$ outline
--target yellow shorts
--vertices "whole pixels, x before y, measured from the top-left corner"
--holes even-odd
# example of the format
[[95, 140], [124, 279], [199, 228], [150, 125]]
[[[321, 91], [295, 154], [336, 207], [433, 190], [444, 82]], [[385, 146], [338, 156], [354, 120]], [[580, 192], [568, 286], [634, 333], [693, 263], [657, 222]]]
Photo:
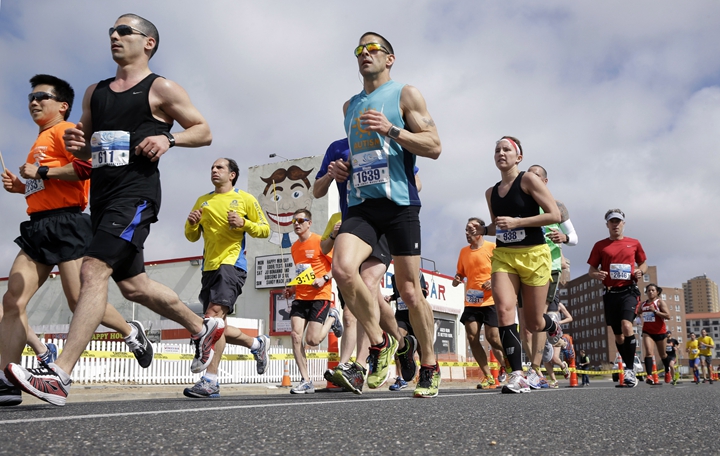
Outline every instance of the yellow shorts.
[[551, 277], [551, 255], [550, 250], [547, 244], [519, 248], [499, 247], [493, 251], [492, 264], [492, 273], [501, 272], [518, 275], [522, 284], [532, 286], [543, 286], [547, 284]]

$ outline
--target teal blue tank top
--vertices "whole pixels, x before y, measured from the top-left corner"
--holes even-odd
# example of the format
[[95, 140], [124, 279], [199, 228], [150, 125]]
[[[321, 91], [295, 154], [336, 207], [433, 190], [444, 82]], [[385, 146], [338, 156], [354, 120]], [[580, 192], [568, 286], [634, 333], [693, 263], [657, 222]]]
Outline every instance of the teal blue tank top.
[[348, 183], [348, 206], [358, 205], [367, 199], [387, 198], [401, 206], [420, 206], [420, 200], [415, 182], [414, 171], [416, 155], [406, 151], [393, 139], [377, 133], [364, 130], [358, 118], [364, 112], [372, 109], [383, 113], [392, 124], [402, 129], [406, 126], [400, 111], [400, 97], [404, 84], [390, 80], [369, 94], [364, 91], [352, 97], [349, 103], [345, 118], [345, 126], [350, 146], [350, 161], [352, 173]]

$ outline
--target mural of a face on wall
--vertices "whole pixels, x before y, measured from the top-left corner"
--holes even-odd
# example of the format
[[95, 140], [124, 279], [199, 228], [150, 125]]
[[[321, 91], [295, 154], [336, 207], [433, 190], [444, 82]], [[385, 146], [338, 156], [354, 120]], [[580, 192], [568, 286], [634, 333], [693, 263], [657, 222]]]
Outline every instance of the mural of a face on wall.
[[257, 199], [265, 212], [270, 225], [271, 234], [268, 240], [273, 243], [279, 245], [283, 248], [289, 248], [298, 237], [293, 231], [292, 223], [293, 213], [299, 209], [311, 209], [313, 198], [311, 190], [312, 183], [307, 179], [313, 169], [305, 171], [297, 166], [293, 165], [288, 168], [278, 168], [268, 177], [259, 178], [266, 184], [263, 192]]

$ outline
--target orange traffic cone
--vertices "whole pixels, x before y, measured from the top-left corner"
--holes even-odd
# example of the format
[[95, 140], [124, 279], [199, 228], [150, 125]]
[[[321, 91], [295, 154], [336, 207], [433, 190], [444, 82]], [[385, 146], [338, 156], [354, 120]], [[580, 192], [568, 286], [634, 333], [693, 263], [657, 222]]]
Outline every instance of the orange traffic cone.
[[[338, 339], [332, 332], [329, 332], [327, 337], [328, 343], [328, 350], [331, 354], [328, 360], [328, 370], [335, 370], [339, 363], [338, 360], [337, 355], [339, 351], [338, 348]], [[341, 391], [343, 388], [337, 385], [330, 381], [326, 381], [326, 389], [336, 391]]]
[[495, 382], [495, 386], [499, 384], [498, 375], [499, 377], [499, 363], [493, 352], [492, 346], [489, 349], [489, 357], [490, 371], [493, 378]]
[[284, 366], [284, 370], [282, 380], [281, 387], [291, 387], [292, 385], [291, 380], [289, 374], [289, 364], [287, 360], [285, 360]]
[[578, 385], [577, 375], [576, 370], [575, 357], [573, 357], [569, 359], [570, 376], [569, 380], [571, 382], [569, 383], [569, 387], [577, 387]]
[[652, 374], [647, 372], [648, 376], [652, 375], [652, 380], [653, 378], [654, 385], [659, 386], [663, 385], [659, 382], [659, 380], [655, 358], [654, 354], [652, 357], [653, 362], [652, 367]]
[[624, 370], [623, 361], [618, 352], [616, 358], [618, 361], [618, 366], [619, 370], [618, 377], [618, 385], [615, 386], [618, 387], [624, 387]]

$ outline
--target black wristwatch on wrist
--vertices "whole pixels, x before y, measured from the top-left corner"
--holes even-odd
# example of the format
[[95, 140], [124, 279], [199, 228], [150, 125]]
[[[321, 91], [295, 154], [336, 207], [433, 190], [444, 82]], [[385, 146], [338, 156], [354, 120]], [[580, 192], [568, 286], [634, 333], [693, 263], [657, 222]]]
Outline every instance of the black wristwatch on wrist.
[[175, 146], [175, 139], [173, 135], [171, 133], [167, 132], [163, 132], [163, 135], [167, 137], [169, 141], [169, 148], [171, 148]]
[[335, 240], [336, 238], [336, 236], [333, 236], [332, 232], [329, 236], [329, 237], [331, 240]]
[[329, 282], [330, 280], [330, 278], [327, 274], [323, 276], [323, 279], [326, 281], [324, 282]]
[[47, 180], [50, 178], [47, 176], [49, 169], [49, 167], [47, 166], [41, 166], [39, 167], [38, 168], [37, 173], [41, 178], [43, 180]]

